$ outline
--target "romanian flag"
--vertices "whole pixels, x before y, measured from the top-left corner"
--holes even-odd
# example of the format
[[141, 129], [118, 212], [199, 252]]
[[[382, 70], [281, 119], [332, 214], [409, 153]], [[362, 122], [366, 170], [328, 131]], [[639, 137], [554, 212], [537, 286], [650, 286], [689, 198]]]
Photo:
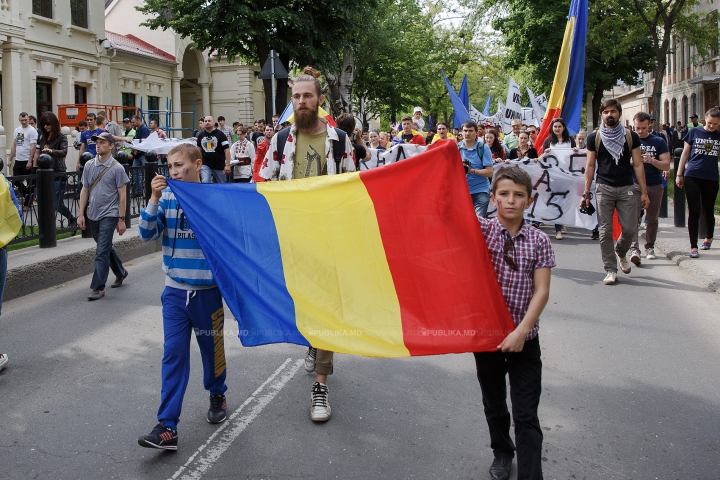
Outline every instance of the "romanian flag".
[[570, 135], [576, 135], [580, 129], [581, 114], [583, 103], [583, 94], [588, 13], [588, 0], [572, 0], [562, 46], [550, 97], [542, 126], [535, 143], [537, 150], [541, 152], [543, 143], [550, 133], [550, 125], [553, 119], [562, 117], [567, 125]]
[[400, 162], [372, 170], [296, 180], [253, 184], [203, 184], [169, 181], [208, 260], [223, 297], [239, 324], [240, 339], [245, 346], [287, 342], [343, 353], [377, 357], [396, 357], [496, 350], [502, 339], [515, 328], [501, 293], [471, 201], [457, 147], [448, 141], [429, 148], [426, 152]]

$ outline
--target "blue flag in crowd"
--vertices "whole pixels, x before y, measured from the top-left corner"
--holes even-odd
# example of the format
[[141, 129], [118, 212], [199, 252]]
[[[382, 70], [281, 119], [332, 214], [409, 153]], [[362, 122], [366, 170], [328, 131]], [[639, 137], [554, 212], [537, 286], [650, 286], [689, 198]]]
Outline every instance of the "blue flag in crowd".
[[485, 104], [483, 110], [483, 115], [487, 117], [491, 116], [490, 110], [491, 106], [491, 94], [489, 93]]
[[454, 111], [453, 128], [461, 128], [461, 125], [465, 122], [471, 120], [470, 116], [462, 101], [452, 87], [449, 81], [442, 70], [441, 74], [445, 82]]

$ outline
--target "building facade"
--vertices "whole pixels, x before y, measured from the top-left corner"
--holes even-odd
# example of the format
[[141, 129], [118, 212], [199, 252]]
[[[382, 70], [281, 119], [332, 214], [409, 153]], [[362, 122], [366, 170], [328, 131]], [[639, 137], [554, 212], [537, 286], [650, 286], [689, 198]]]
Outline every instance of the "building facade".
[[[207, 53], [197, 51], [189, 38], [184, 40], [171, 31], [153, 31], [140, 25], [146, 18], [134, 8], [143, 4], [140, 0], [0, 0], [0, 102], [3, 133], [10, 134], [17, 125], [19, 113], [24, 111], [37, 116], [48, 110], [58, 113], [58, 105], [80, 103], [135, 106], [146, 110], [157, 110], [160, 122], [174, 136], [189, 136], [198, 123], [192, 121], [203, 115], [224, 116], [230, 122], [237, 120], [247, 125], [264, 116], [264, 97], [261, 80], [256, 79], [260, 67], [222, 61], [212, 61]], [[10, 142], [0, 137], [0, 147], [8, 151]]]

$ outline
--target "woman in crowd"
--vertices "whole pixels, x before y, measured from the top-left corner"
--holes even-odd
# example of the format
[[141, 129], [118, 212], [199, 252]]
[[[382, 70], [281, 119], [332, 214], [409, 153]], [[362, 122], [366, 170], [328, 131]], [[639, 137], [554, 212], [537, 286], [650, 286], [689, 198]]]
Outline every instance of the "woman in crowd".
[[701, 206], [704, 210], [706, 230], [706, 237], [699, 249], [710, 250], [713, 240], [715, 223], [714, 212], [714, 204], [718, 194], [719, 187], [718, 150], [720, 150], [720, 133], [717, 129], [720, 125], [720, 107], [713, 107], [706, 112], [705, 119], [705, 124], [690, 129], [683, 139], [684, 146], [676, 175], [676, 185], [680, 188], [684, 188], [688, 206], [688, 227], [691, 249], [690, 258], [698, 258], [698, 237]]
[[[67, 172], [65, 160], [67, 154], [68, 144], [66, 135], [61, 132], [59, 121], [56, 115], [52, 112], [47, 111], [43, 114], [40, 120], [40, 134], [35, 155], [35, 159], [34, 164], [37, 165], [37, 158], [42, 154], [47, 154], [51, 156], [53, 160], [52, 168], [56, 172]], [[54, 201], [55, 211], [67, 218], [69, 227], [73, 228], [77, 225], [76, 218], [64, 202], [65, 193], [67, 186], [67, 176], [55, 176], [53, 183], [54, 187]]]
[[529, 136], [528, 132], [523, 130], [518, 135], [518, 146], [510, 151], [510, 156], [509, 154], [508, 160], [523, 158], [538, 159], [538, 154], [535, 148], [531, 147], [529, 144]]
[[250, 182], [252, 175], [253, 167], [252, 163], [255, 158], [255, 148], [252, 142], [246, 138], [247, 131], [251, 129], [243, 127], [238, 127], [235, 132], [238, 140], [234, 142], [230, 149], [231, 159], [231, 165], [233, 165], [233, 182]]
[[[576, 151], [578, 150], [575, 140], [569, 134], [566, 124], [562, 118], [557, 118], [552, 121], [549, 135], [543, 145], [543, 153], [547, 152], [554, 148], [570, 148]], [[556, 238], [561, 241], [563, 237], [562, 234], [565, 233], [565, 227], [560, 224], [555, 224]]]
[[489, 147], [492, 155], [493, 162], [498, 163], [506, 160], [507, 156], [504, 148], [500, 142], [498, 136], [497, 130], [493, 129], [487, 129], [484, 137], [486, 145]]
[[383, 151], [387, 149], [381, 145], [381, 133], [376, 129], [369, 129], [369, 148], [375, 149]]
[[380, 132], [379, 136], [380, 138], [380, 146], [384, 149], [389, 149], [391, 145], [391, 137], [389, 133], [385, 132]]

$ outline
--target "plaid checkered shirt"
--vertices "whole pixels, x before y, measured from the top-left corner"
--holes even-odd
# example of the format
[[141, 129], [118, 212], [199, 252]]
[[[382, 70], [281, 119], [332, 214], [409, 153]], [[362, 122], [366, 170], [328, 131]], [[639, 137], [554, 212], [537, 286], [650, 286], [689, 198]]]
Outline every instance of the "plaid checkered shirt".
[[[502, 293], [514, 322], [517, 327], [523, 320], [534, 292], [534, 269], [556, 266], [555, 257], [549, 238], [544, 232], [525, 223], [520, 230], [514, 237], [510, 237], [508, 230], [495, 218], [490, 219], [479, 218], [482, 230]], [[517, 271], [513, 270], [504, 259], [504, 246], [508, 237], [512, 238], [514, 248], [509, 249], [508, 254], [518, 267]], [[530, 340], [537, 336], [539, 328], [539, 318], [525, 339]]]

